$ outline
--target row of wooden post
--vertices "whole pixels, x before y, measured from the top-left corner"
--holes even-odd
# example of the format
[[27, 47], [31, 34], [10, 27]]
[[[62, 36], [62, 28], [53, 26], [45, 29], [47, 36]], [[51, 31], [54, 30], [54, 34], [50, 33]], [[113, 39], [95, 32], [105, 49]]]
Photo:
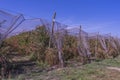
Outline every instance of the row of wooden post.
[[[79, 42], [78, 42], [78, 51], [80, 56], [82, 56], [82, 58], [85, 58], [85, 57], [90, 58], [90, 57], [88, 57], [89, 56], [87, 53], [84, 52], [84, 48], [83, 48], [84, 47], [83, 44], [82, 44], [83, 42], [82, 42], [82, 26], [81, 25], [79, 30]], [[54, 25], [55, 25], [56, 12], [54, 13], [54, 15], [53, 15], [53, 20], [52, 20], [52, 31], [51, 31], [50, 40], [49, 40], [49, 48], [52, 48], [54, 46], [54, 42], [53, 41], [55, 41], [55, 37], [54, 37]], [[64, 67], [64, 61], [63, 61], [62, 53], [63, 51], [61, 51], [60, 49], [58, 49], [58, 58], [59, 58], [59, 60], [62, 67]], [[99, 38], [99, 32], [97, 33], [96, 40], [95, 40], [95, 58], [97, 56], [98, 53], [98, 38]], [[79, 51], [79, 48], [81, 51]], [[59, 45], [58, 43], [57, 45]], [[57, 26], [57, 27], [59, 27]], [[52, 40], [54, 40], [52, 41]], [[80, 48], [82, 48], [80, 49]], [[83, 62], [84, 63], [84, 61]], [[82, 49], [82, 50], [81, 49]], [[86, 56], [85, 56], [86, 55]]]

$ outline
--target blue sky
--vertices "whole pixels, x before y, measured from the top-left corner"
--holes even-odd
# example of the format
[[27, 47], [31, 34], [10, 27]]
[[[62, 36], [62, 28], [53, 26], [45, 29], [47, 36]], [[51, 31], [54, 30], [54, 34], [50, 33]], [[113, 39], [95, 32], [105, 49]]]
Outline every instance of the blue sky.
[[57, 12], [57, 16], [56, 20], [62, 23], [70, 25], [77, 27], [77, 26], [82, 25], [84, 30], [88, 32], [99, 32], [102, 34], [104, 34], [111, 33], [111, 34], [119, 36], [120, 34], [120, 0], [0, 0], [0, 9], [7, 10], [19, 13], [23, 13], [26, 17], [37, 18], [37, 17], [44, 18], [50, 20], [52, 19], [52, 16], [55, 11]]

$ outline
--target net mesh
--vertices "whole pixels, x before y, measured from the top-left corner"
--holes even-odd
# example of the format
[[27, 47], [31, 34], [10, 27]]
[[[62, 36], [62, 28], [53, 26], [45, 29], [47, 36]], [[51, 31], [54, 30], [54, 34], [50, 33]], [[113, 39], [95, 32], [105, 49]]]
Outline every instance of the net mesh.
[[[77, 48], [79, 54], [83, 56], [85, 55], [86, 56], [90, 56], [92, 54], [91, 49], [90, 43], [90, 39], [97, 40], [98, 40], [98, 41], [102, 48], [105, 52], [108, 52], [109, 48], [107, 45], [107, 40], [111, 46], [115, 49], [119, 51], [120, 43], [120, 39], [118, 38], [111, 37], [108, 35], [102, 35], [95, 33], [88, 33], [84, 31], [78, 27], [71, 27], [67, 25], [62, 24], [56, 21], [54, 21], [54, 34], [52, 34], [52, 22], [41, 18], [29, 19], [25, 19], [25, 17], [21, 14], [11, 14], [11, 13], [0, 10], [0, 42], [1, 42], [6, 38], [11, 36], [16, 35], [22, 32], [30, 31], [35, 29], [36, 27], [44, 25], [46, 28], [47, 30], [48, 28], [49, 35], [52, 41], [58, 50], [58, 51], [62, 52], [63, 42], [64, 36], [65, 38], [66, 33], [68, 33], [68, 35], [75, 36], [77, 44], [76, 48]], [[95, 45], [95, 41], [93, 41], [94, 46]], [[97, 37], [98, 39], [95, 38]]]

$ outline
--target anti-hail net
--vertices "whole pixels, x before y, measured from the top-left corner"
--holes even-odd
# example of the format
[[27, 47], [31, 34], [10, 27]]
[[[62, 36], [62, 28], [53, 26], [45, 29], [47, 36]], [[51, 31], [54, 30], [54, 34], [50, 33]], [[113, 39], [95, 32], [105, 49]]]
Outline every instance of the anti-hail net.
[[[52, 22], [41, 18], [28, 19], [24, 19], [26, 18], [21, 14], [13, 14], [0, 10], [0, 41], [3, 41], [6, 37], [10, 37], [10, 36], [18, 34], [22, 32], [34, 30], [36, 27], [40, 26], [44, 26], [48, 29], [49, 35], [51, 38], [53, 44], [54, 42], [54, 44], [58, 50], [58, 51], [62, 51], [61, 50], [63, 46], [63, 39], [65, 36], [67, 31], [68, 35], [75, 36], [74, 38], [77, 38], [75, 39], [77, 43], [76, 48], [78, 49], [78, 53], [81, 55], [83, 55], [87, 56], [91, 55], [90, 48], [91, 50], [91, 47], [89, 41], [91, 39], [93, 39], [94, 42], [94, 39], [98, 38], [98, 42], [102, 47], [102, 48], [106, 53], [109, 50], [107, 44], [107, 40], [109, 41], [110, 45], [112, 45], [113, 48], [118, 49], [118, 45], [120, 48], [120, 39], [118, 38], [112, 38], [105, 35], [92, 34], [88, 34], [88, 33], [82, 30], [79, 29], [81, 28], [74, 27], [70, 27], [66, 25], [60, 23], [56, 21], [54, 21], [54, 34], [52, 34]], [[95, 42], [92, 43], [95, 44]]]
[[1, 10], [0, 11], [0, 42], [1, 40], [0, 44], [2, 41], [3, 40], [13, 32], [19, 25], [23, 22], [24, 18], [21, 14], [17, 15], [13, 15], [8, 13]]
[[98, 39], [102, 47], [105, 51], [106, 53], [107, 51], [107, 46], [105, 41], [105, 37], [100, 35], [98, 35]]

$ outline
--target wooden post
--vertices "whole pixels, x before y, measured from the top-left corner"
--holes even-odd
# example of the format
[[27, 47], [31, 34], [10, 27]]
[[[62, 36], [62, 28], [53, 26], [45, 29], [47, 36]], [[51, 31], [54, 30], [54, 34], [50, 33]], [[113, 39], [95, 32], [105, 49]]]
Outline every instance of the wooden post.
[[60, 50], [58, 50], [58, 55], [61, 66], [62, 67], [64, 67], [64, 63], [62, 55], [62, 51]]
[[54, 33], [54, 28], [56, 15], [56, 11], [53, 16], [52, 25], [52, 31], [50, 36], [49, 45], [49, 49], [51, 47], [52, 39], [54, 36], [53, 37]]
[[[61, 44], [60, 36], [60, 32], [58, 32], [58, 33], [55, 37], [54, 32], [54, 28], [56, 15], [56, 11], [53, 16], [52, 25], [52, 30], [49, 43], [49, 48], [54, 47], [58, 46], [57, 47], [58, 52], [57, 50], [58, 54], [58, 56], [61, 68], [62, 67], [64, 67], [64, 63], [62, 55], [62, 51], [60, 46]], [[53, 44], [52, 46], [52, 40], [57, 41], [58, 41], [56, 45]]]
[[55, 12], [53, 16], [52, 25], [52, 36], [54, 33], [54, 24], [55, 24], [56, 12]]
[[80, 24], [79, 35], [78, 39], [79, 37], [78, 41], [79, 40], [78, 44], [78, 48], [79, 50], [78, 49], [79, 55], [81, 58], [82, 64], [85, 64], [85, 58], [83, 45], [82, 40], [82, 26]]
[[81, 38], [82, 26], [80, 24], [80, 41], [81, 39]]
[[95, 58], [97, 58], [98, 50], [98, 42], [99, 32], [98, 32], [96, 37], [95, 46]]
[[83, 39], [82, 30], [82, 26], [80, 24], [80, 45], [82, 49], [81, 48], [82, 52], [82, 64], [86, 64], [86, 58], [85, 53], [86, 55], [84, 45], [82, 39], [83, 41], [82, 37]]
[[82, 42], [82, 26], [80, 25], [79, 37], [79, 43], [81, 49], [83, 47]]
[[79, 48], [82, 48], [82, 44], [81, 37], [81, 30], [82, 32], [81, 28], [81, 24], [80, 26], [78, 38], [78, 48], [79, 50], [78, 51], [80, 56], [83, 56], [80, 50], [82, 50]]

